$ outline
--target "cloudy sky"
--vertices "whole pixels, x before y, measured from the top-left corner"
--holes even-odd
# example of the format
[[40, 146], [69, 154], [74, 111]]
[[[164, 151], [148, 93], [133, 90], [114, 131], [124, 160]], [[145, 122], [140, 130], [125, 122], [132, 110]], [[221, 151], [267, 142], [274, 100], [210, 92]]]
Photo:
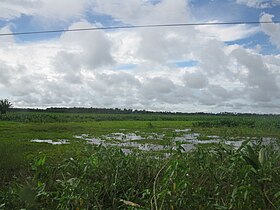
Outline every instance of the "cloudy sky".
[[[280, 113], [280, 23], [247, 25], [213, 26], [127, 29], [33, 35], [15, 36], [0, 36], [0, 98], [9, 98], [16, 107], [38, 107], [42, 108], [51, 106], [68, 107], [74, 106], [124, 108], [192, 112], [237, 112]], [[9, 33], [13, 32], [114, 26], [154, 24], [248, 21], [280, 21], [280, 0], [149, 0], [4, 0], [0, 0], [0, 33]]]

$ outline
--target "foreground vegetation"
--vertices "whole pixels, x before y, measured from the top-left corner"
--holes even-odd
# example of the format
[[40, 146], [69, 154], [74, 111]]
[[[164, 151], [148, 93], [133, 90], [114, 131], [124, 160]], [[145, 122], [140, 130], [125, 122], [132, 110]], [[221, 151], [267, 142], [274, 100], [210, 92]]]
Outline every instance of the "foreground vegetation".
[[[280, 134], [279, 130], [280, 120], [279, 116], [207, 116], [195, 115], [189, 116], [141, 114], [129, 115], [120, 114], [110, 115], [103, 114], [37, 113], [18, 112], [0, 116], [0, 209], [280, 209], [280, 158], [278, 141], [267, 145], [262, 144], [261, 137], [272, 137], [279, 139]], [[97, 136], [120, 131], [126, 128], [125, 132], [139, 131], [153, 133], [164, 133], [169, 136], [181, 135], [172, 131], [177, 129], [191, 128], [193, 132], [199, 132], [205, 135], [218, 135], [226, 137], [236, 137], [240, 136], [257, 137], [258, 141], [245, 140], [240, 148], [235, 148], [224, 143], [201, 145], [185, 154], [178, 144], [177, 149], [164, 152], [154, 152], [134, 150], [132, 154], [126, 154], [119, 148], [90, 145], [73, 137], [75, 135], [87, 134]], [[32, 143], [31, 139], [68, 139], [72, 144], [58, 145]]]
[[118, 208], [161, 209], [279, 209], [280, 205], [280, 174], [279, 170], [280, 162], [279, 152], [270, 147], [252, 146], [248, 145], [237, 151], [222, 144], [211, 147], [211, 153], [208, 148], [199, 147], [192, 152], [183, 154], [179, 152], [173, 153], [170, 157], [160, 160], [142, 153], [126, 155], [117, 149], [106, 149], [102, 147], [97, 148], [88, 146], [75, 153], [70, 157], [66, 157], [58, 163], [53, 161], [51, 157], [45, 154], [39, 154], [34, 160], [25, 176], [15, 178], [12, 184], [2, 188], [0, 193], [2, 208], [11, 209], [18, 209], [22, 208], [31, 209], [114, 209]]

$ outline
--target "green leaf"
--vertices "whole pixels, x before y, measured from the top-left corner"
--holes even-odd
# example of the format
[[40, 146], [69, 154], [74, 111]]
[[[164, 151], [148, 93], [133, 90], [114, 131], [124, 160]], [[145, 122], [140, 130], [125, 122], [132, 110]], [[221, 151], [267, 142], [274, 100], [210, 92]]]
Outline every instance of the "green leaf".
[[258, 170], [260, 167], [261, 166], [258, 158], [256, 154], [256, 153], [251, 146], [247, 145], [247, 148], [246, 146], [248, 153], [248, 155], [246, 156], [244, 155], [243, 157], [249, 165], [251, 165], [254, 169]]
[[244, 141], [243, 141], [241, 145], [238, 149], [237, 152], [241, 151], [251, 140], [252, 139], [248, 139]]
[[279, 198], [280, 196], [280, 191], [278, 192], [274, 195], [276, 197], [274, 198]]
[[261, 151], [260, 149], [258, 159], [261, 165], [263, 165], [264, 161], [265, 161], [265, 157], [266, 153], [265, 148], [261, 148]]

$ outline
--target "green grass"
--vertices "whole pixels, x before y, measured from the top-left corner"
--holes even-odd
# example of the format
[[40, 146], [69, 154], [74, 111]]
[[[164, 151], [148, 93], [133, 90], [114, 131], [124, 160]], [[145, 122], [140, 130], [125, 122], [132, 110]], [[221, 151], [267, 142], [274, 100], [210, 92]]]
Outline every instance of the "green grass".
[[[280, 116], [210, 116], [126, 115], [110, 115], [39, 113], [9, 113], [9, 115], [0, 115], [0, 209], [280, 209], [280, 163], [279, 146], [270, 146], [252, 145], [248, 142], [240, 151], [223, 144], [212, 144], [202, 145], [188, 154], [177, 151], [168, 151], [168, 157], [163, 151], [142, 152], [134, 149], [132, 154], [126, 155], [118, 148], [107, 148], [88, 145], [85, 141], [76, 139], [74, 135], [88, 134], [93, 137], [97, 137], [116, 132], [133, 133], [138, 130], [140, 135], [147, 136], [151, 133], [165, 134], [164, 140], [154, 139], [141, 140], [141, 143], [168, 144], [171, 138], [183, 135], [173, 131], [179, 129], [191, 128], [192, 132], [201, 133], [200, 140], [205, 140], [209, 139], [208, 135], [217, 135], [225, 137], [271, 137], [280, 138], [279, 126]], [[68, 145], [52, 145], [45, 143], [31, 143], [31, 139], [50, 139], [54, 140], [67, 139], [72, 143]], [[133, 202], [137, 207], [130, 206], [128, 201]]]
[[191, 153], [183, 154], [174, 152], [169, 158], [160, 160], [141, 152], [130, 155], [125, 155], [117, 149], [108, 149], [87, 146], [78, 153], [73, 153], [71, 157], [65, 157], [58, 163], [49, 160], [49, 154], [40, 154], [33, 162], [30, 167], [30, 171], [24, 182], [19, 178], [14, 181], [14, 185], [8, 186], [0, 191], [1, 204], [7, 209], [17, 209], [21, 208], [36, 209], [134, 209], [126, 204], [121, 200], [130, 201], [142, 206], [138, 209], [270, 209], [278, 209], [280, 205], [279, 199], [280, 191], [279, 152], [269, 147], [245, 146], [243, 150], [237, 151], [230, 148], [225, 145], [214, 145], [209, 153], [209, 148], [201, 147]]

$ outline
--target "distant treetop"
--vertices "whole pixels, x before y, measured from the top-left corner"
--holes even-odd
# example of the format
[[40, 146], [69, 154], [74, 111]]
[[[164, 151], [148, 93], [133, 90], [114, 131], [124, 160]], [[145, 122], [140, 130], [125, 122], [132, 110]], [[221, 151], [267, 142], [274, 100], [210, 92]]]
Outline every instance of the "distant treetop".
[[1, 99], [0, 102], [0, 110], [1, 114], [6, 114], [10, 107], [11, 108], [12, 107], [12, 103], [7, 99]]

